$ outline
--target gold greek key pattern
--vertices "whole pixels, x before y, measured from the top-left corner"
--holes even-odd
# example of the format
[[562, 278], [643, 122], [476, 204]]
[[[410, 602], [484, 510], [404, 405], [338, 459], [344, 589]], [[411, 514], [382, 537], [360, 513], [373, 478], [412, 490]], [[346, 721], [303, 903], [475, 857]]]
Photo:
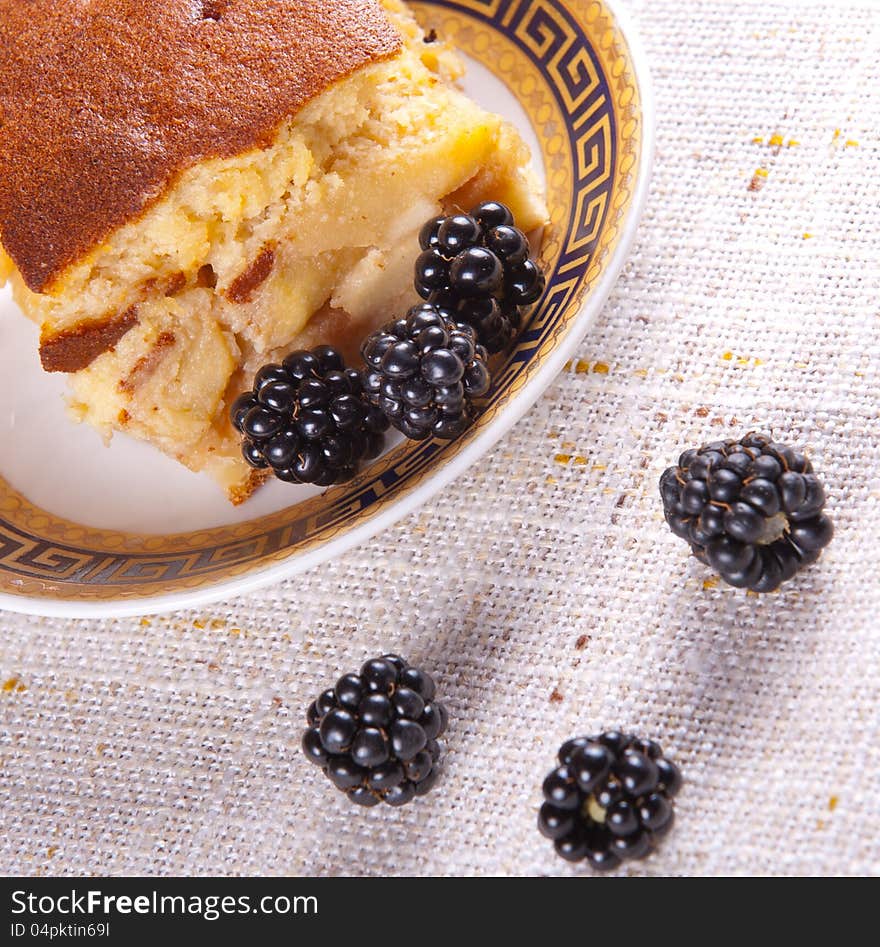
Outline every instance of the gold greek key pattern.
[[138, 599], [210, 586], [244, 576], [321, 545], [366, 522], [413, 491], [472, 442], [518, 394], [570, 330], [586, 294], [606, 268], [631, 205], [641, 143], [640, 95], [626, 42], [601, 0], [436, 0], [411, 4], [422, 19], [505, 81], [530, 117], [541, 143], [552, 219], [540, 255], [549, 275], [546, 296], [513, 351], [496, 372], [493, 393], [473, 427], [454, 443], [404, 444], [378, 460], [354, 482], [283, 511], [238, 525], [174, 536], [148, 537], [99, 530], [60, 519], [34, 506], [10, 485], [0, 479], [0, 592], [83, 602]]

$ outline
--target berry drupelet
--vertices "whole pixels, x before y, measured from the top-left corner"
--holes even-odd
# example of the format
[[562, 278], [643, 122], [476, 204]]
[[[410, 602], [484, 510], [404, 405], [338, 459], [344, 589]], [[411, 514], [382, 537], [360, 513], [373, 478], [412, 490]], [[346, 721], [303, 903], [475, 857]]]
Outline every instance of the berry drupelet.
[[481, 343], [491, 354], [500, 351], [511, 342], [520, 326], [523, 310], [536, 302], [545, 290], [545, 277], [539, 266], [531, 260], [528, 238], [514, 224], [513, 216], [507, 207], [497, 202], [488, 202], [478, 206], [470, 213], [434, 218], [426, 223], [420, 234], [421, 253], [415, 266], [415, 288], [422, 298], [438, 304], [457, 322], [464, 322], [473, 326]]
[[365, 663], [358, 674], [348, 674], [339, 679], [335, 687], [322, 693], [307, 709], [308, 728], [302, 739], [303, 752], [310, 761], [320, 766], [333, 784], [357, 804], [370, 807], [383, 801], [391, 806], [400, 806], [430, 791], [437, 778], [436, 766], [441, 750], [438, 740], [446, 728], [447, 714], [443, 705], [435, 700], [435, 684], [428, 674], [407, 664], [401, 657], [389, 654]]
[[431, 437], [450, 439], [461, 433], [471, 421], [472, 402], [488, 393], [491, 380], [487, 365], [487, 352], [476, 341], [474, 330], [468, 324], [456, 323], [434, 304], [425, 303], [411, 309], [405, 318], [388, 323], [365, 340], [361, 352], [367, 367], [363, 375], [363, 386], [368, 401], [389, 419], [390, 423], [410, 439], [421, 440]]
[[696, 558], [715, 569], [727, 584], [757, 592], [772, 592], [806, 566], [816, 561], [833, 536], [832, 522], [823, 512], [826, 494], [809, 461], [801, 452], [754, 432], [739, 440], [718, 441], [683, 453], [677, 466], [666, 469], [659, 482], [665, 517], [673, 532], [689, 543]]
[[342, 357], [336, 350], [326, 346], [309, 351], [294, 351], [282, 363], [266, 365], [256, 375], [252, 391], [240, 396], [230, 410], [231, 422], [243, 436], [242, 453], [248, 464], [257, 469], [271, 468], [277, 478], [287, 482], [328, 486], [350, 480], [357, 474], [360, 463], [381, 453], [388, 424], [383, 413], [370, 405], [364, 397], [360, 373], [345, 367]]
[[558, 754], [559, 766], [548, 775], [543, 784], [544, 803], [539, 811], [538, 826], [541, 833], [553, 841], [557, 854], [570, 861], [588, 860], [593, 868], [602, 871], [618, 867], [622, 860], [642, 858], [653, 850], [658, 840], [672, 828], [674, 814], [671, 800], [681, 787], [681, 776], [676, 765], [664, 757], [658, 744], [616, 731], [609, 731], [597, 736], [572, 739], [563, 744]]

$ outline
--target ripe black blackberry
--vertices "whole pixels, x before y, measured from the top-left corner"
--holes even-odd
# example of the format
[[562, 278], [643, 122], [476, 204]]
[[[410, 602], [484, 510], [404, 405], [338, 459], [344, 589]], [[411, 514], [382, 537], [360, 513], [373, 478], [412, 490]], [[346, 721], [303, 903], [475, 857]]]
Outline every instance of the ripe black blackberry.
[[383, 801], [393, 806], [400, 806], [430, 791], [437, 779], [436, 765], [442, 748], [438, 740], [446, 728], [447, 714], [443, 705], [435, 700], [435, 684], [428, 674], [407, 664], [402, 658], [390, 654], [365, 663], [358, 674], [348, 674], [339, 679], [335, 687], [322, 693], [309, 707], [307, 713], [308, 728], [303, 735], [302, 746], [307, 759], [321, 767], [330, 780], [358, 805], [373, 806]]
[[415, 266], [415, 288], [422, 298], [438, 304], [456, 321], [472, 324], [482, 345], [491, 353], [499, 352], [510, 343], [520, 326], [523, 311], [539, 299], [545, 289], [545, 279], [542, 269], [530, 258], [530, 247], [526, 235], [514, 226], [513, 216], [507, 207], [497, 202], [488, 202], [478, 206], [470, 213], [434, 218], [426, 223], [420, 234], [421, 253]]
[[443, 292], [432, 295], [432, 302], [449, 318], [457, 323], [469, 325], [473, 328], [480, 343], [489, 354], [495, 354], [507, 348], [517, 335], [522, 324], [522, 312], [520, 307], [508, 301], [496, 299], [492, 296], [461, 300], [452, 293]]
[[473, 401], [487, 393], [491, 382], [485, 349], [477, 343], [474, 331], [468, 324], [456, 323], [435, 305], [426, 303], [411, 309], [405, 318], [388, 323], [365, 340], [360, 351], [368, 367], [363, 374], [364, 392], [371, 404], [385, 414], [392, 425], [410, 439], [421, 440], [431, 437], [450, 439], [461, 433], [471, 421]]
[[544, 802], [539, 812], [538, 826], [541, 833], [553, 841], [557, 854], [570, 861], [588, 860], [593, 868], [604, 871], [617, 867], [622, 860], [642, 858], [653, 850], [658, 840], [672, 828], [674, 816], [672, 799], [681, 787], [681, 776], [676, 765], [664, 757], [658, 744], [616, 731], [609, 731], [596, 736], [571, 739], [561, 746], [558, 756], [560, 765], [548, 775], [543, 784]]
[[808, 459], [798, 451], [761, 434], [752, 433], [739, 440], [720, 441], [682, 453], [677, 466], [668, 468], [661, 477], [660, 488], [667, 522], [674, 533], [689, 543], [696, 558], [718, 571], [722, 579], [730, 585], [758, 592], [772, 592], [803, 568], [816, 561], [833, 536], [832, 522], [823, 512], [826, 494]]
[[257, 373], [252, 390], [237, 399], [230, 411], [232, 423], [243, 436], [242, 454], [249, 465], [258, 469], [271, 468], [277, 478], [287, 482], [327, 486], [348, 481], [356, 475], [360, 463], [381, 453], [388, 424], [382, 412], [371, 406], [364, 397], [360, 373], [353, 369], [346, 369], [341, 354], [325, 345], [312, 351], [294, 351], [281, 364], [268, 364]]

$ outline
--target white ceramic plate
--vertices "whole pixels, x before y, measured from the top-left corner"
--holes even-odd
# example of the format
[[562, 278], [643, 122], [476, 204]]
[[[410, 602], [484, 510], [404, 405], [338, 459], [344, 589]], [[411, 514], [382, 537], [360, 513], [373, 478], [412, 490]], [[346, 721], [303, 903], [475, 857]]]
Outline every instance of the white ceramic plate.
[[553, 222], [544, 237], [542, 260], [549, 273], [548, 290], [530, 325], [497, 374], [493, 392], [475, 427], [453, 444], [399, 442], [351, 485], [327, 491], [272, 482], [241, 507], [233, 508], [209, 478], [191, 473], [148, 446], [118, 434], [107, 448], [93, 429], [72, 423], [65, 412], [65, 377], [45, 374], [39, 366], [37, 329], [23, 317], [5, 290], [0, 298], [0, 607], [29, 613], [76, 617], [142, 614], [202, 604], [257, 588], [340, 554], [415, 509], [478, 459], [523, 415], [562, 368], [598, 314], [626, 258], [645, 199], [653, 151], [652, 102], [643, 55], [623, 20], [606, 3], [538, 0], [512, 5], [490, 0], [445, 0], [414, 4], [420, 15], [455, 40], [469, 62], [466, 89], [477, 101], [514, 121], [532, 147], [536, 168], [546, 181]]

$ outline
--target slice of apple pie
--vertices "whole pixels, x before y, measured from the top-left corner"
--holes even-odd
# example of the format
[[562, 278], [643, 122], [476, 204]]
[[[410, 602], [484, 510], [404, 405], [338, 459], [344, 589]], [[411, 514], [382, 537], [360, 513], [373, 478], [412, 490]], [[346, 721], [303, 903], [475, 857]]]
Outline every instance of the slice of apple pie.
[[17, 304], [40, 326], [40, 354], [45, 371], [69, 373], [73, 414], [109, 435], [116, 429], [149, 442], [192, 469], [211, 473], [235, 503], [247, 498], [261, 478], [241, 458], [239, 439], [228, 420], [228, 408], [260, 366], [294, 349], [328, 342], [352, 353], [366, 332], [413, 302], [412, 266], [420, 223], [446, 208], [492, 198], [508, 204], [525, 230], [544, 224], [546, 211], [525, 144], [511, 125], [476, 105], [455, 87], [463, 69], [452, 49], [423, 32], [400, 0], [167, 0], [160, 5], [128, 0], [0, 0], [0, 282], [10, 280]]

